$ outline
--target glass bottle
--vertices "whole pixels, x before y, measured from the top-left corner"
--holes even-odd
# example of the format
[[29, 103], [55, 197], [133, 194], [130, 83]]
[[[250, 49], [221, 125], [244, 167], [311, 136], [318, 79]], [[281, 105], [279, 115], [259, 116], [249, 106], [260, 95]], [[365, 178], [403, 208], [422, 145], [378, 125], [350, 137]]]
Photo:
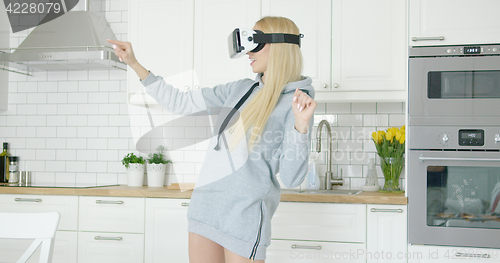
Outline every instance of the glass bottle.
[[9, 143], [5, 142], [3, 144], [3, 150], [1, 154], [0, 152], [0, 183], [7, 183], [9, 178], [9, 158], [10, 154], [8, 151], [8, 144]]

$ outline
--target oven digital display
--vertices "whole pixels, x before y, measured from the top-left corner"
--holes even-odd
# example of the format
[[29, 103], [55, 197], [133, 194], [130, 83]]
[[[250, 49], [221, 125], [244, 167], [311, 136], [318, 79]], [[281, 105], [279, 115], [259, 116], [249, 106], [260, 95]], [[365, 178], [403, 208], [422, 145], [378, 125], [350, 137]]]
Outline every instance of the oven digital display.
[[480, 54], [481, 52], [481, 50], [479, 46], [470, 46], [468, 47], [464, 47], [464, 54]]
[[484, 146], [484, 130], [459, 130], [459, 139], [460, 137], [459, 144], [461, 146]]

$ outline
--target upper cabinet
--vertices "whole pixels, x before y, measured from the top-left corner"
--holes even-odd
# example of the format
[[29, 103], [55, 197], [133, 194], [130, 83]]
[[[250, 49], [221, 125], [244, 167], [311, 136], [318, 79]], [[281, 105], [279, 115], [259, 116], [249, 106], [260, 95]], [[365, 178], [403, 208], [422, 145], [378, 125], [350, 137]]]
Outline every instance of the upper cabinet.
[[483, 44], [500, 43], [500, 23], [498, 23], [498, 10], [500, 10], [500, 1], [484, 0], [471, 1], [463, 0], [410, 0], [409, 11], [410, 22], [409, 29], [409, 42], [411, 46], [450, 45], [477, 44]]
[[262, 15], [266, 16], [270, 15], [286, 17], [294, 21], [300, 30], [304, 37], [301, 41], [301, 49], [304, 61], [304, 66], [303, 75], [311, 77], [313, 81], [313, 86], [316, 91], [321, 91], [330, 86], [331, 78], [331, 47], [332, 43], [331, 36], [331, 29], [332, 25], [331, 20], [331, 1], [317, 0], [308, 1], [300, 0], [262, 0]]
[[262, 0], [262, 15], [275, 15], [288, 17], [293, 20], [304, 34], [301, 48], [304, 58], [304, 75], [311, 77], [316, 91], [316, 100], [320, 102], [341, 101], [405, 101], [406, 95], [407, 56], [406, 31], [406, 1], [396, 0], [379, 0], [375, 1], [365, 0], [336, 0], [330, 1], [316, 0], [312, 1], [296, 0]]
[[[10, 44], [10, 25], [7, 14], [5, 10], [5, 6], [0, 3], [0, 52], [2, 52], [1, 49], [8, 48]], [[8, 71], [1, 70], [3, 67], [0, 63], [0, 110], [8, 110], [8, 84], [9, 76]]]
[[[254, 78], [255, 74], [251, 70], [247, 58], [230, 59], [228, 54], [227, 38], [235, 27], [252, 27], [260, 17], [269, 15], [284, 16], [293, 20], [304, 35], [301, 48], [304, 59], [304, 69], [303, 74], [312, 78], [316, 93], [315, 99], [319, 102], [340, 101], [406, 101], [407, 53], [407, 1], [395, 0], [267, 0], [258, 1], [250, 0], [130, 0], [129, 19], [129, 39], [141, 64], [156, 74], [162, 76], [175, 87], [183, 89], [196, 89], [200, 87], [212, 86], [243, 78]], [[134, 71], [129, 69], [128, 88], [129, 102], [140, 105], [145, 100], [152, 102], [152, 98], [143, 95], [143, 89]]]
[[[169, 83], [175, 87], [186, 90], [208, 86], [209, 87], [247, 77], [254, 77], [248, 60], [243, 59], [231, 60], [229, 57], [227, 40], [230, 33], [237, 27], [247, 27], [252, 25], [260, 18], [260, 5], [254, 1], [240, 0], [169, 0], [165, 1], [151, 0], [129, 0], [129, 40], [132, 44], [138, 61], [145, 67], [156, 75], [160, 75]], [[156, 103], [148, 94], [144, 95], [144, 89], [135, 72], [128, 68], [128, 93], [129, 103], [143, 105], [145, 100], [149, 103]]]

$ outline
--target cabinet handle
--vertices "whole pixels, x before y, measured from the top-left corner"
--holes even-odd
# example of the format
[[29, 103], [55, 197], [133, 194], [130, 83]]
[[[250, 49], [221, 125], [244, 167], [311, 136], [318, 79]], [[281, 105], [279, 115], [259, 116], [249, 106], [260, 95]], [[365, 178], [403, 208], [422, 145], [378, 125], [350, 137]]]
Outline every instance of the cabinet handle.
[[332, 88], [338, 88], [339, 86], [339, 84], [338, 83], [334, 83], [332, 86], [334, 87]]
[[488, 254], [474, 254], [466, 253], [456, 252], [455, 255], [456, 258], [490, 258], [492, 257]]
[[322, 87], [325, 89], [329, 87], [328, 86], [325, 82]]
[[197, 85], [194, 87], [196, 91], [197, 90], [201, 88], [199, 87], [201, 86]]
[[190, 206], [189, 205], [189, 203], [185, 202], [181, 203], [181, 206], [186, 207]]
[[375, 208], [371, 208], [370, 212], [380, 212], [397, 213], [402, 213], [403, 211], [403, 209], [383, 209]]
[[115, 241], [121, 241], [124, 239], [121, 237], [109, 237], [95, 236], [94, 239], [96, 240], [100, 240]]
[[122, 201], [112, 201], [100, 200], [96, 200], [96, 204], [116, 204], [120, 205], [125, 203]]
[[184, 86], [185, 91], [186, 90], [189, 90], [191, 88], [188, 86]]
[[445, 39], [444, 36], [440, 36], [436, 37], [412, 37], [412, 41], [429, 41], [436, 40], [443, 41]]
[[36, 198], [37, 199], [29, 198], [15, 198], [15, 201], [18, 202], [42, 202], [42, 199]]
[[294, 249], [311, 249], [320, 250], [323, 248], [320, 246], [310, 246], [296, 245], [295, 244], [291, 245], [291, 248]]

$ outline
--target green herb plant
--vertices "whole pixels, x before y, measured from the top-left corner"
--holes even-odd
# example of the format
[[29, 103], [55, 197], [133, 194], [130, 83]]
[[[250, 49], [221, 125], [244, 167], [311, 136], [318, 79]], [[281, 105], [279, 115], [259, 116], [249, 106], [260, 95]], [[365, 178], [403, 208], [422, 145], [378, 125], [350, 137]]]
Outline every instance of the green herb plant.
[[152, 153], [148, 155], [148, 157], [147, 161], [152, 164], [164, 164], [171, 163], [171, 161], [169, 160], [165, 160], [163, 152], [164, 151], [164, 147], [160, 145], [157, 149], [158, 153]]
[[133, 154], [135, 153], [129, 153], [122, 159], [122, 163], [127, 169], [129, 166], [129, 164], [134, 163], [138, 163], [143, 164], [145, 163], [145, 159], [141, 156], [137, 156]]

